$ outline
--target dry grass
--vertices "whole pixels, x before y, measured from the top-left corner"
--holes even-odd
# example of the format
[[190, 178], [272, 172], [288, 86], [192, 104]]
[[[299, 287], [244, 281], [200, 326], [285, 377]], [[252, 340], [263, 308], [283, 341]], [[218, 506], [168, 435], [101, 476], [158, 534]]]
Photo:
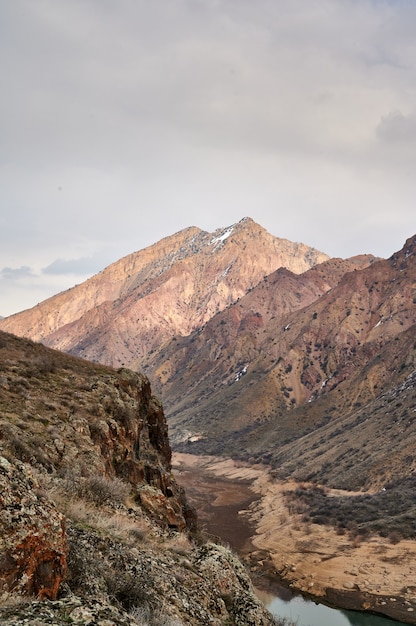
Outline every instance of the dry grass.
[[164, 545], [169, 550], [176, 554], [184, 556], [188, 554], [193, 550], [193, 546], [189, 539], [185, 534], [181, 533], [176, 533], [173, 537], [167, 540]]
[[[81, 497], [85, 490], [74, 481], [68, 491], [68, 482], [66, 478], [59, 482], [52, 480], [47, 476], [40, 474], [34, 470], [35, 474], [40, 485], [40, 491], [47, 492], [59, 510], [71, 521], [76, 525], [92, 528], [105, 535], [115, 537], [130, 545], [134, 544], [145, 539], [149, 532], [150, 525], [139, 508], [134, 507], [134, 517], [128, 513], [127, 507], [116, 501], [108, 502], [103, 505], [91, 498]], [[118, 479], [114, 482], [121, 483]]]
[[126, 514], [107, 511], [101, 507], [97, 507], [90, 503], [80, 499], [75, 499], [66, 503], [65, 510], [65, 515], [76, 524], [93, 528], [108, 536], [116, 537], [121, 540], [129, 544], [134, 544], [145, 539], [149, 531], [148, 523], [143, 519], [133, 519]]

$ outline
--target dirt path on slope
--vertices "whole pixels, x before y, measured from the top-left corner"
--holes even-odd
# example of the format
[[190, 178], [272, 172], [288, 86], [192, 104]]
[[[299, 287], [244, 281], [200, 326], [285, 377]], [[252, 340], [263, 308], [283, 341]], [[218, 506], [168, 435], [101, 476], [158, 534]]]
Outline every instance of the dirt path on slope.
[[[210, 516], [218, 517], [217, 533], [249, 561], [251, 569], [264, 579], [282, 581], [292, 589], [342, 608], [375, 611], [401, 621], [416, 624], [416, 541], [405, 540], [393, 545], [386, 538], [374, 537], [361, 542], [339, 534], [331, 527], [302, 522], [301, 516], [289, 513], [285, 491], [296, 489], [297, 483], [276, 481], [270, 477], [267, 467], [251, 466], [228, 459], [174, 453], [173, 464], [178, 482], [183, 485], [200, 512], [201, 522], [206, 523]], [[238, 542], [233, 544], [219, 530], [226, 520], [227, 533]]]

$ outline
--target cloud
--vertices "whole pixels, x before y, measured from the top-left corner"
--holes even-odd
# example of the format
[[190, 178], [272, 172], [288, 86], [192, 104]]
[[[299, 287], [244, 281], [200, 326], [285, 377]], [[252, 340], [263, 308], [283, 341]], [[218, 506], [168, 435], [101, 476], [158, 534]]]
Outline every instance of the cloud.
[[[51, 288], [65, 288], [76, 274], [84, 275], [192, 224], [210, 231], [250, 215], [277, 236], [303, 241], [333, 255], [346, 256], [366, 251], [388, 257], [413, 232], [416, 182], [412, 168], [416, 155], [414, 103], [410, 86], [416, 84], [416, 4], [403, 0], [300, 0], [292, 3], [285, 0], [118, 0], [18, 0], [0, 3], [0, 69], [2, 76], [0, 174], [0, 267], [28, 267]], [[12, 297], [3, 290], [4, 310], [12, 306]]]
[[[130, 170], [138, 167], [146, 172], [172, 151], [176, 152], [178, 143], [236, 150], [312, 152], [333, 149], [354, 139], [357, 125], [362, 123], [371, 106], [383, 113], [383, 102], [377, 87], [388, 79], [393, 64], [402, 62], [404, 42], [400, 43], [393, 25], [399, 18], [381, 2], [377, 12], [370, 2], [300, 2], [290, 7], [286, 2], [208, 2], [160, 1], [156, 3], [119, 1], [116, 8], [101, 2], [64, 2], [45, 0], [38, 3], [25, 3], [25, 15], [18, 8], [5, 10], [5, 46], [14, 44], [13, 66], [4, 66], [7, 88], [2, 106], [10, 122], [5, 130], [6, 155], [14, 155], [25, 141], [25, 150], [18, 156], [31, 164], [58, 163], [87, 168]], [[318, 101], [321, 92], [331, 93], [331, 104]], [[30, 116], [25, 115], [29, 100], [31, 108]], [[19, 36], [18, 48], [12, 34]]]
[[384, 142], [393, 144], [400, 143], [409, 143], [414, 145], [416, 138], [416, 113], [412, 113], [408, 115], [403, 115], [400, 111], [396, 111], [390, 113], [382, 118], [377, 128], [377, 136]]
[[34, 277], [35, 275], [30, 267], [26, 266], [22, 266], [18, 268], [5, 267], [0, 270], [0, 278], [4, 280], [15, 281]]
[[63, 275], [70, 274], [80, 276], [91, 275], [98, 272], [103, 269], [103, 256], [99, 255], [88, 257], [82, 257], [75, 259], [66, 260], [62, 259], [57, 259], [41, 270], [44, 274], [59, 275]]

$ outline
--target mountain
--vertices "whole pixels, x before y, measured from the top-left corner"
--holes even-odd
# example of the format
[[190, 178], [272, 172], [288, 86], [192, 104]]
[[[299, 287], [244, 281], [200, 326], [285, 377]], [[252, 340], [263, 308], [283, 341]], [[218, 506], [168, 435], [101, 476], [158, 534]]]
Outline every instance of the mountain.
[[[318, 562], [325, 577], [344, 548], [351, 564], [360, 545], [363, 559], [374, 567], [373, 552], [378, 541], [378, 565], [388, 562], [393, 576], [404, 561], [386, 548], [391, 542], [413, 572], [412, 548], [416, 537], [416, 419], [416, 235], [387, 260], [366, 255], [334, 260], [305, 246], [274, 238], [248, 218], [238, 223], [210, 234], [192, 227], [114, 264], [90, 280], [31, 309], [1, 321], [1, 327], [103, 363], [127, 363], [149, 376], [91, 363], [6, 334], [0, 334], [0, 499], [0, 590], [14, 588], [54, 600], [44, 608], [35, 603], [17, 617], [15, 603], [0, 609], [1, 623], [22, 624], [48, 610], [42, 625], [62, 617], [112, 620], [117, 625], [145, 621], [143, 611], [153, 611], [152, 623], [165, 623], [155, 607], [162, 605], [172, 623], [208, 623], [214, 606], [219, 623], [272, 623], [256, 602], [252, 605], [250, 588], [237, 563], [225, 549], [197, 540], [194, 515], [170, 471], [170, 450], [164, 413], [148, 384], [162, 396], [174, 449], [201, 455], [212, 454], [235, 458], [235, 467], [261, 463], [262, 505], [246, 514], [266, 516], [271, 501], [278, 502], [279, 517], [270, 519], [274, 540], [264, 531], [258, 563], [269, 560], [273, 571], [298, 588], [322, 597], [330, 587], [342, 594], [341, 606], [348, 606], [345, 588], [364, 610], [377, 606], [386, 614], [400, 602], [404, 612], [399, 618], [413, 623], [414, 587], [381, 585], [374, 592], [370, 571], [360, 583], [326, 582], [319, 592]], [[320, 547], [331, 538], [333, 547], [324, 558]], [[306, 579], [304, 564], [310, 556], [310, 570]], [[349, 563], [341, 571], [353, 575]], [[241, 586], [248, 592], [241, 602]]]
[[[212, 318], [202, 327], [187, 337], [176, 337], [160, 351], [150, 354], [144, 366], [158, 391], [163, 395], [170, 418], [173, 439], [177, 442], [182, 438], [187, 439], [188, 429], [194, 430], [199, 427], [213, 435], [208, 426], [209, 422], [218, 426], [221, 440], [225, 430], [243, 428], [269, 414], [273, 407], [266, 405], [267, 391], [263, 390], [249, 399], [245, 394], [246, 389], [261, 384], [268, 372], [278, 365], [284, 369], [288, 367], [290, 359], [283, 359], [287, 348], [279, 343], [286, 340], [288, 320], [291, 314], [310, 305], [336, 286], [347, 272], [369, 266], [375, 259], [370, 256], [361, 256], [347, 260], [335, 259], [328, 260], [297, 276], [283, 267], [266, 277], [237, 302]], [[282, 388], [281, 399], [274, 385], [270, 389], [270, 400], [272, 404], [279, 403], [286, 408], [293, 407], [293, 397], [287, 398], [287, 390]], [[240, 405], [240, 394], [244, 410], [240, 408], [233, 409], [233, 398]], [[297, 386], [296, 393], [301, 393], [301, 387]], [[183, 387], [188, 391], [183, 394]]]
[[242, 565], [229, 550], [204, 539], [197, 528], [195, 514], [171, 471], [171, 454], [163, 408], [152, 394], [148, 379], [125, 368], [117, 371], [57, 352], [23, 339], [0, 332], [0, 387], [0, 623], [9, 626], [59, 624], [131, 626], [146, 624], [234, 624], [264, 626], [277, 623], [255, 597], [250, 581]]
[[[408, 463], [412, 446], [416, 443], [412, 417], [414, 397], [410, 382], [415, 371], [416, 287], [416, 236], [407, 241], [403, 249], [387, 260], [354, 259], [348, 261], [350, 271], [344, 272], [346, 262], [333, 259], [298, 276], [279, 270], [265, 279], [244, 298], [213, 318], [199, 331], [185, 338], [177, 338], [152, 357], [147, 370], [153, 378], [162, 380], [172, 436], [177, 448], [189, 452], [222, 454], [266, 461], [278, 469], [279, 475], [326, 482], [333, 486], [363, 488], [381, 486], [392, 477], [405, 476], [416, 468]], [[332, 276], [332, 285], [322, 280], [323, 275]], [[394, 462], [388, 457], [394, 447]]]
[[[192, 227], [119, 261], [91, 279], [28, 310], [0, 321], [0, 327], [98, 362], [115, 365], [125, 364], [145, 372], [164, 404], [174, 448], [186, 452], [220, 454], [269, 463], [279, 475], [327, 482], [335, 487], [351, 484], [357, 489], [372, 488], [409, 475], [408, 446], [413, 441], [412, 426], [405, 434], [410, 437], [401, 445], [403, 421], [384, 409], [386, 393], [399, 395], [403, 415], [411, 414], [411, 393], [400, 391], [414, 371], [415, 289], [415, 237], [409, 239], [401, 250], [386, 260], [363, 255], [347, 259], [331, 259], [302, 244], [295, 244], [274, 237], [247, 217], [232, 226], [208, 233]], [[394, 435], [398, 447], [394, 464], [385, 460]], [[360, 424], [373, 416], [374, 431]], [[369, 437], [364, 449], [356, 451], [356, 442]], [[336, 433], [345, 433], [339, 445]]]
[[202, 326], [214, 315], [242, 297], [266, 275], [283, 266], [296, 273], [300, 273], [327, 259], [326, 255], [303, 244], [290, 242], [273, 236], [249, 218], [243, 218], [238, 224], [209, 233], [194, 227], [188, 228], [145, 249], [123, 258], [86, 282], [41, 303], [33, 308], [0, 321], [1, 329], [98, 362], [118, 367], [123, 364], [141, 371], [144, 361], [152, 350], [159, 350], [162, 345], [176, 335], [187, 335]]

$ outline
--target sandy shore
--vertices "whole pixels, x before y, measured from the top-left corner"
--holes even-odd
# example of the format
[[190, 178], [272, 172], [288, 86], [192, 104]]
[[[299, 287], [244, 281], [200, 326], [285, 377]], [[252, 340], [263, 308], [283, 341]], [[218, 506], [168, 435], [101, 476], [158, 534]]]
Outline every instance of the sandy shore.
[[258, 498], [247, 510], [238, 512], [247, 517], [255, 531], [251, 539], [250, 553], [246, 554], [254, 571], [265, 578], [280, 580], [293, 589], [342, 608], [374, 611], [398, 620], [416, 624], [416, 541], [402, 541], [394, 545], [384, 538], [375, 537], [359, 542], [344, 535], [339, 535], [332, 527], [302, 522], [300, 516], [289, 513], [284, 492], [296, 488], [298, 483], [279, 482], [271, 478], [267, 469], [261, 466], [249, 466], [232, 460], [175, 453], [173, 461], [176, 470], [193, 468], [210, 475], [234, 481], [250, 481], [250, 486]]

